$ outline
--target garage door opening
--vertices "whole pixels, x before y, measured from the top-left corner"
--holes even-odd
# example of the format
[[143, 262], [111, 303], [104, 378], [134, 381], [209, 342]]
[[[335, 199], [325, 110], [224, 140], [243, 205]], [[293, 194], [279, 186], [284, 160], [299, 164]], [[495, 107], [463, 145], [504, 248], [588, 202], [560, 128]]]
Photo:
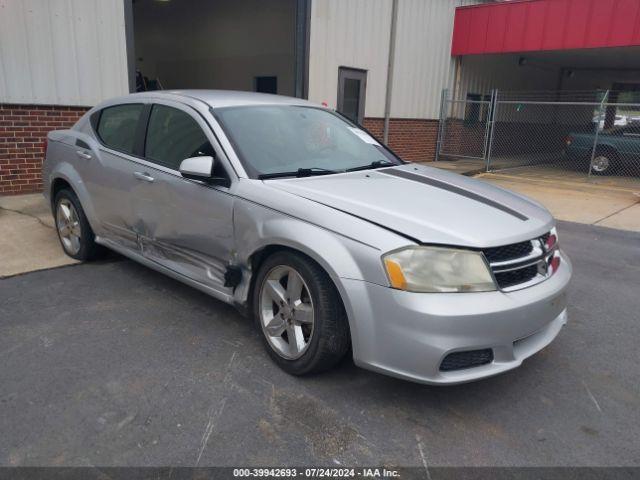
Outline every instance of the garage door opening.
[[164, 89], [184, 89], [191, 88], [257, 91], [302, 97], [306, 96], [305, 79], [307, 15], [308, 2], [299, 0], [271, 0], [267, 2], [260, 0], [133, 0], [133, 29], [137, 91]]

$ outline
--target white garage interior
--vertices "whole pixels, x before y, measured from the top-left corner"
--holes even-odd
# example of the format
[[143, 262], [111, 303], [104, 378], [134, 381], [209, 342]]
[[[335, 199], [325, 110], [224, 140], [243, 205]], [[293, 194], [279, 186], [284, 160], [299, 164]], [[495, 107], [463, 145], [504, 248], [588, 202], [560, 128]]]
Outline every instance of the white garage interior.
[[306, 3], [296, 0], [134, 0], [132, 9], [135, 64], [138, 90], [194, 88], [245, 90], [303, 97], [305, 47]]

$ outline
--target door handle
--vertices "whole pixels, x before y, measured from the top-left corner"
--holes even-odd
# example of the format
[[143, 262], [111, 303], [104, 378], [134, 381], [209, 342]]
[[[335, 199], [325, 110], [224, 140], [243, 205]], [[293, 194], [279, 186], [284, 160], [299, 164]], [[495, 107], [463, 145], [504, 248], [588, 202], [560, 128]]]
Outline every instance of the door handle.
[[88, 160], [92, 158], [92, 155], [91, 155], [80, 150], [76, 151], [77, 156], [78, 156], [84, 159]]
[[154, 182], [154, 178], [149, 175], [149, 174], [141, 172], [134, 172], [134, 177], [139, 180], [144, 181], [151, 183]]

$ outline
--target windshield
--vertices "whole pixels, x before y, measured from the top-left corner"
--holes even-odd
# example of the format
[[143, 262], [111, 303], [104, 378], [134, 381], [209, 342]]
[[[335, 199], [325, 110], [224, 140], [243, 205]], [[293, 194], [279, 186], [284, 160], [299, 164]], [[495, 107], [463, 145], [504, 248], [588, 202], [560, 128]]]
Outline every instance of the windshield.
[[225, 131], [250, 177], [254, 178], [274, 176], [289, 173], [293, 176], [303, 171], [307, 175], [333, 173], [354, 169], [402, 164], [400, 160], [363, 130], [343, 119], [334, 113], [320, 108], [297, 106], [265, 105], [257, 106], [227, 107], [214, 110], [214, 115]]

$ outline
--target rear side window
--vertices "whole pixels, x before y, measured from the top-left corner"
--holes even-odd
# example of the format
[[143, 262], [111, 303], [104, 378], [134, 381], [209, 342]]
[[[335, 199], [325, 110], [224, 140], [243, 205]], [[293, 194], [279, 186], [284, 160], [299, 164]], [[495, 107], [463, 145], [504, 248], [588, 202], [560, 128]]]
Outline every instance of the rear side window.
[[129, 104], [109, 107], [102, 110], [97, 128], [97, 132], [100, 139], [106, 146], [122, 152], [132, 154], [134, 150], [135, 136], [138, 124], [143, 108], [143, 104]]
[[162, 105], [153, 105], [146, 136], [145, 157], [149, 160], [173, 169], [178, 170], [182, 161], [187, 158], [199, 156], [214, 156], [214, 150], [201, 128], [193, 118], [183, 111]]

